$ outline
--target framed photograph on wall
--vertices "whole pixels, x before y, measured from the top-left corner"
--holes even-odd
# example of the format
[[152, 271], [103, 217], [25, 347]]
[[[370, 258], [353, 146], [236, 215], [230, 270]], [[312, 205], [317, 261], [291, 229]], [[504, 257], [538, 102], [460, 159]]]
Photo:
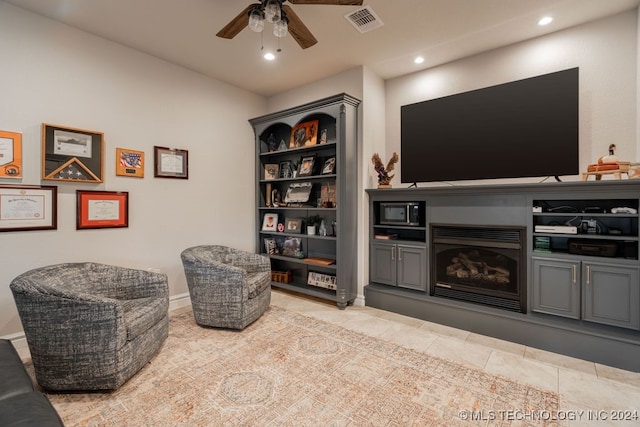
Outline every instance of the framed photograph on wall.
[[103, 159], [104, 155], [103, 133], [94, 131], [60, 126], [42, 123], [42, 180], [49, 180], [98, 183], [103, 182]]
[[57, 229], [57, 186], [0, 186], [0, 231], [15, 231], [44, 230]]
[[307, 122], [301, 123], [293, 127], [291, 133], [289, 148], [298, 148], [316, 145], [318, 136], [318, 120], [313, 120]]
[[128, 227], [128, 192], [100, 191], [94, 191], [76, 190], [77, 206], [77, 214], [76, 229], [119, 228]]
[[22, 178], [22, 134], [14, 132], [0, 130], [0, 178]]
[[145, 152], [121, 148], [116, 148], [116, 176], [125, 176], [143, 178], [144, 176], [144, 153]]
[[162, 178], [171, 178], [188, 179], [188, 151], [186, 150], [169, 148], [165, 147], [154, 146], [154, 176]]

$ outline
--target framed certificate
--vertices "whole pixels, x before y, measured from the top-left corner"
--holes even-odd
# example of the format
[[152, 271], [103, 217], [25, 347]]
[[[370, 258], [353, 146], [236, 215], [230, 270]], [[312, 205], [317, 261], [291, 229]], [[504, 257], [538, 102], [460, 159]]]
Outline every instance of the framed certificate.
[[188, 151], [186, 150], [174, 149], [163, 147], [154, 146], [154, 158], [155, 168], [154, 177], [173, 178], [188, 179]]
[[0, 231], [17, 231], [57, 229], [57, 187], [53, 186], [0, 186]]
[[0, 178], [22, 178], [22, 135], [19, 133], [0, 130]]
[[42, 128], [42, 180], [49, 180], [99, 183], [103, 182], [103, 133], [80, 129], [64, 127], [43, 123]]
[[77, 216], [76, 229], [117, 228], [128, 227], [128, 192], [93, 191], [83, 190], [77, 190]]

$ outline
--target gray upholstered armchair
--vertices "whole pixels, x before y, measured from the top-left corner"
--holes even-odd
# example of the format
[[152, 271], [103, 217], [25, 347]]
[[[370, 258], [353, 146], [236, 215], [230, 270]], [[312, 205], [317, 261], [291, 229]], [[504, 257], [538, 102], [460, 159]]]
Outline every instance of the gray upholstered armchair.
[[59, 391], [72, 390], [112, 390], [119, 387], [143, 367], [160, 348], [168, 335], [168, 284], [166, 275], [147, 271], [94, 263], [67, 263], [38, 268], [19, 275], [10, 285], [23, 326], [30, 351], [38, 383], [46, 389]]
[[181, 253], [181, 257], [189, 289], [194, 317], [197, 324], [204, 326], [239, 329], [243, 329], [260, 317], [269, 306], [271, 298], [271, 270], [269, 257], [224, 246], [210, 245], [187, 248]]

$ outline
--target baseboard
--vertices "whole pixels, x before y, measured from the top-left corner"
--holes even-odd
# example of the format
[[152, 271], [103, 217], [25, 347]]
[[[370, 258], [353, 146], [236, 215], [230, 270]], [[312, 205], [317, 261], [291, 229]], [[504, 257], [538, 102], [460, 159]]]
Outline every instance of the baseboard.
[[[14, 334], [3, 336], [1, 338], [10, 340], [22, 359], [30, 359], [30, 353], [24, 332], [19, 332]], [[185, 293], [178, 295], [170, 296], [169, 301], [169, 312], [180, 308], [187, 307], [191, 305], [190, 297], [189, 293]]]

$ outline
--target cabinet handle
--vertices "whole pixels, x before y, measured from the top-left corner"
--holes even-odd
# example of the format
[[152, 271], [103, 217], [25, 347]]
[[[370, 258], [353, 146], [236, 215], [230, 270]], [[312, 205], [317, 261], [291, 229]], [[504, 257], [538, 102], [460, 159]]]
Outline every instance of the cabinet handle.
[[577, 282], [577, 266], [575, 265], [574, 264], [572, 268], [573, 270], [573, 284], [575, 285]]
[[586, 280], [586, 284], [589, 285], [590, 283], [590, 266], [586, 266], [586, 276], [587, 274]]
[[396, 246], [392, 247], [391, 256], [391, 260], [394, 261], [395, 261], [395, 247]]
[[400, 248], [398, 248], [398, 261], [402, 261], [402, 249]]

